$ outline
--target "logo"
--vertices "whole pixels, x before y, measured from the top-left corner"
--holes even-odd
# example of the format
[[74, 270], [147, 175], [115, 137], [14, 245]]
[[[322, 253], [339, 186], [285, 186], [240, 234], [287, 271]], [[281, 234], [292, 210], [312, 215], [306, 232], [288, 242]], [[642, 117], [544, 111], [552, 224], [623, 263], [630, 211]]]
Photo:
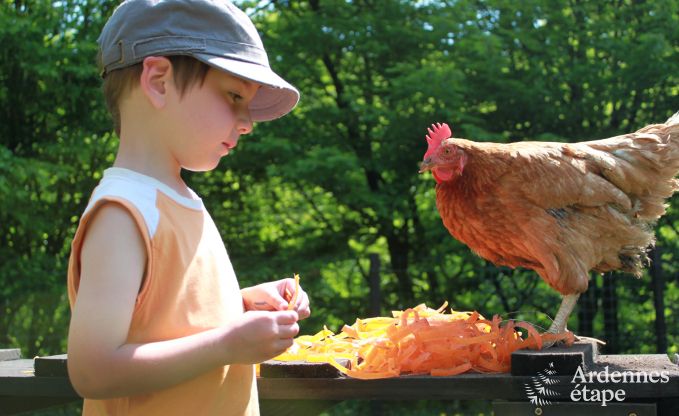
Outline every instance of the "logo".
[[[651, 383], [669, 383], [669, 371], [653, 371], [649, 372], [643, 371], [610, 371], [609, 366], [605, 366], [602, 371], [593, 371], [585, 372], [582, 366], [578, 366], [570, 381], [571, 390], [568, 396], [572, 402], [581, 402], [598, 403], [605, 408], [609, 402], [621, 402], [625, 400], [626, 392], [623, 388], [615, 388], [617, 384], [626, 385], [630, 384]], [[556, 384], [561, 382], [554, 367], [554, 363], [550, 362], [545, 370], [541, 371], [528, 382], [524, 383], [524, 389], [530, 403], [539, 406], [551, 405], [553, 399], [560, 395], [553, 389]]]
[[549, 398], [557, 396], [558, 393], [548, 387], [559, 383], [559, 379], [555, 378], [557, 372], [554, 368], [554, 363], [550, 362], [548, 366], [545, 370], [538, 372], [537, 376], [531, 377], [530, 382], [524, 383], [524, 390], [525, 390], [530, 403], [539, 406], [551, 405]]

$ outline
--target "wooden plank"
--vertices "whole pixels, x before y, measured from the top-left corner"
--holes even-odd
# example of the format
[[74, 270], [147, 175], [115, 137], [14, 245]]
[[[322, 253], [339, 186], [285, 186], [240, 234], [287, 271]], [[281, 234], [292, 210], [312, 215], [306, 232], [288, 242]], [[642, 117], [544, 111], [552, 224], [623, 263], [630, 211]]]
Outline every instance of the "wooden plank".
[[[259, 395], [261, 399], [284, 400], [302, 400], [312, 397], [318, 400], [458, 400], [505, 400], [528, 401], [525, 385], [532, 381], [532, 377], [502, 375], [463, 375], [451, 377], [403, 377], [374, 380], [359, 380], [347, 378], [332, 379], [258, 378]], [[622, 388], [626, 393], [626, 400], [651, 400], [662, 398], [679, 397], [679, 378], [673, 378], [667, 383], [660, 384], [644, 383], [597, 383], [588, 385], [589, 389], [609, 389], [615, 391]], [[549, 387], [558, 394], [551, 399], [569, 401], [574, 387], [571, 376], [556, 377], [557, 384]]]
[[[285, 377], [322, 378], [333, 378], [342, 376], [342, 374], [334, 367], [326, 363], [312, 363], [297, 361], [284, 362], [280, 361], [271, 360], [265, 362], [260, 365], [260, 374], [262, 377], [277, 378]], [[37, 357], [34, 359], [35, 375], [39, 377], [68, 377], [67, 362], [67, 354], [53, 356]], [[345, 366], [349, 366], [349, 360], [339, 358], [338, 362]]]
[[3, 379], [8, 377], [12, 378], [19, 377], [33, 377], [33, 360], [23, 359], [16, 359], [14, 360], [10, 360], [0, 361], [0, 375]]
[[[375, 380], [361, 380], [345, 377], [312, 378], [298, 377], [259, 377], [257, 381], [259, 386], [259, 395], [262, 400], [300, 400], [337, 401], [350, 399], [385, 400], [453, 399], [466, 400], [527, 400], [524, 384], [529, 382], [536, 374], [524, 376], [514, 376], [510, 374], [484, 374], [470, 373], [451, 377], [405, 376], [396, 378]], [[590, 387], [601, 389], [625, 389], [627, 400], [656, 400], [660, 398], [665, 401], [665, 405], [676, 409], [679, 402], [679, 367], [662, 354], [646, 355], [600, 355], [589, 371], [604, 372], [625, 371], [655, 373], [666, 372], [668, 380], [662, 383], [641, 382], [619, 383], [600, 383], [595, 381]], [[34, 372], [34, 360], [20, 359], [0, 362], [0, 396], [11, 397], [23, 397], [26, 401], [31, 397], [78, 397], [67, 377], [65, 369], [66, 357], [62, 356], [42, 357], [35, 361], [49, 365], [55, 365], [54, 369], [47, 369], [43, 376], [36, 376]], [[573, 376], [557, 375], [558, 382], [553, 388], [559, 395], [554, 399], [568, 401], [573, 387]]]
[[372, 380], [361, 380], [350, 378], [318, 379], [294, 378], [258, 378], [259, 395], [260, 399], [287, 400], [302, 400], [312, 397], [317, 400], [344, 400], [348, 399], [371, 400], [414, 400], [425, 399], [429, 400], [456, 399], [520, 398], [526, 398], [521, 383], [515, 383], [513, 379], [524, 379], [524, 377], [510, 378], [507, 374], [496, 375], [465, 374], [451, 377], [409, 376]]
[[[277, 400], [294, 399], [342, 400], [349, 399], [388, 400], [444, 399], [475, 400], [491, 400], [495, 399], [527, 401], [525, 384], [530, 383], [536, 374], [528, 376], [514, 376], [510, 374], [482, 374], [470, 373], [451, 377], [403, 376], [396, 378], [372, 380], [358, 380], [350, 378], [307, 379], [303, 378], [268, 378], [260, 377], [258, 381], [260, 398]], [[592, 367], [587, 370], [601, 373], [619, 371], [646, 372], [647, 374], [665, 372], [668, 378], [664, 383], [638, 382], [617, 383], [612, 381], [606, 383], [595, 382], [587, 385], [591, 388], [616, 390], [624, 389], [626, 393], [626, 400], [637, 399], [646, 400], [679, 398], [679, 366], [670, 362], [666, 355], [654, 354], [652, 355], [600, 355]], [[574, 387], [572, 375], [559, 375], [554, 377], [558, 383], [551, 387], [558, 393], [554, 399], [568, 401]]]
[[21, 397], [25, 400], [29, 400], [33, 397], [64, 397], [79, 398], [78, 394], [76, 393], [67, 377], [35, 377], [34, 370], [34, 360], [24, 359], [18, 359], [20, 360], [0, 361], [0, 396], [11, 397]]
[[21, 354], [20, 349], [0, 349], [0, 361], [21, 359]]

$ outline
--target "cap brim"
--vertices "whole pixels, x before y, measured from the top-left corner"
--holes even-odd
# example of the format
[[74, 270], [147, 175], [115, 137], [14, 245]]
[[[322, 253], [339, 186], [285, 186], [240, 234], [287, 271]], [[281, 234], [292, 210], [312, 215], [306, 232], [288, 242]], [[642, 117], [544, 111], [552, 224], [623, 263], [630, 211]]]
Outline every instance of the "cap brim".
[[193, 56], [209, 65], [241, 78], [261, 84], [260, 88], [250, 104], [250, 114], [253, 121], [267, 121], [277, 119], [290, 112], [296, 105], [299, 100], [299, 93], [297, 89], [266, 66], [209, 55], [193, 54]]

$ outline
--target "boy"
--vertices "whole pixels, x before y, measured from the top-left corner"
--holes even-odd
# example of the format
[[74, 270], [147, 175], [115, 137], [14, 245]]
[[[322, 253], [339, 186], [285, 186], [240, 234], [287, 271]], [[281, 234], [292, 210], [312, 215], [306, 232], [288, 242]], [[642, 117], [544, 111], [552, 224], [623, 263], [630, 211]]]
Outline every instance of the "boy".
[[255, 27], [246, 15], [227, 1], [187, 0], [132, 0], [121, 3], [105, 26], [99, 39], [104, 92], [121, 141], [113, 167], [106, 170], [82, 217], [72, 245], [68, 281], [72, 314], [68, 344], [68, 370], [74, 387], [84, 398], [84, 415], [250, 415], [259, 413], [253, 363], [267, 360], [287, 350], [298, 331], [297, 321], [310, 315], [308, 296], [301, 290], [289, 311], [286, 291], [295, 291], [294, 280], [285, 279], [240, 290], [221, 237], [200, 199], [181, 181], [180, 170], [209, 171], [236, 146], [240, 135], [250, 133], [253, 121], [273, 120], [292, 110], [299, 98], [297, 90], [272, 71]]

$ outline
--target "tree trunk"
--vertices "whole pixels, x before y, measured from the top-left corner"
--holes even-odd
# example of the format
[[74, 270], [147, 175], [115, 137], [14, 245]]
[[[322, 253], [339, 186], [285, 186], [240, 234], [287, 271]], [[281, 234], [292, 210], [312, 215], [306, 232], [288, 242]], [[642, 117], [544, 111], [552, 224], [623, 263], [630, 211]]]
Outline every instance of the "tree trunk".
[[653, 293], [653, 299], [655, 311], [655, 322], [656, 344], [657, 353], [666, 353], [668, 348], [667, 341], [667, 329], [665, 315], [665, 305], [664, 301], [665, 281], [662, 271], [662, 262], [659, 248], [656, 246], [650, 254], [652, 262], [649, 271], [651, 275], [651, 282]]
[[407, 230], [403, 228], [393, 228], [387, 232], [387, 243], [391, 261], [392, 270], [397, 278], [400, 302], [403, 307], [410, 307], [414, 299], [414, 295], [412, 285], [412, 281], [408, 272], [408, 262], [409, 244]]
[[441, 297], [440, 289], [437, 274], [432, 267], [425, 273], [429, 284], [429, 295], [430, 299], [435, 300], [437, 303]]
[[616, 274], [612, 273], [606, 273], [603, 277], [603, 284], [602, 303], [604, 323], [604, 335], [606, 344], [605, 348], [607, 354], [614, 354], [619, 352], [618, 329], [618, 301], [616, 291]]
[[380, 271], [381, 265], [379, 255], [380, 254], [374, 253], [369, 254], [370, 264], [370, 268], [368, 277], [369, 281], [369, 316], [376, 317], [381, 315], [381, 284]]

